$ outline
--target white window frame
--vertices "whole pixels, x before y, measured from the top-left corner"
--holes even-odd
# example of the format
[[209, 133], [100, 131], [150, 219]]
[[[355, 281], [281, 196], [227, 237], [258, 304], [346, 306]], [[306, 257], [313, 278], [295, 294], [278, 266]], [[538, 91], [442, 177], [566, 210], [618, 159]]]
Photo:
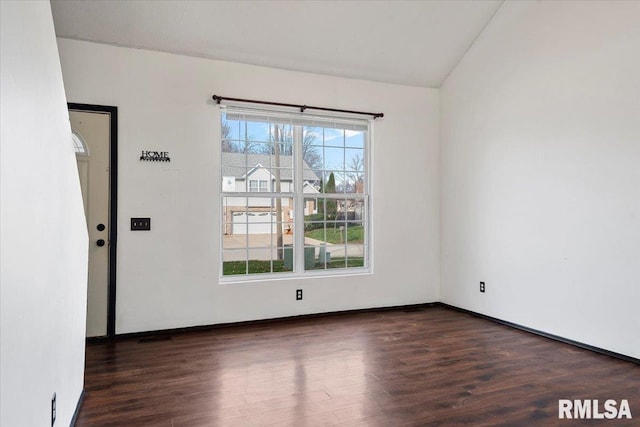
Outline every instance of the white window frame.
[[[293, 170], [293, 192], [284, 192], [276, 193], [274, 188], [269, 188], [268, 192], [258, 192], [250, 191], [250, 179], [247, 183], [246, 192], [223, 192], [220, 176], [220, 194], [221, 218], [219, 225], [221, 230], [219, 275], [220, 283], [228, 283], [249, 282], [304, 278], [363, 275], [373, 273], [373, 245], [371, 196], [372, 190], [372, 163], [373, 119], [367, 121], [367, 129], [363, 144], [364, 162], [364, 193], [322, 193], [314, 195], [304, 192], [304, 182], [303, 178], [304, 160], [298, 145], [302, 143], [302, 130], [305, 125], [298, 125], [294, 127]], [[225, 223], [223, 202], [225, 197], [241, 198], [258, 197], [268, 199], [279, 197], [283, 199], [292, 199], [294, 216], [293, 228], [294, 234], [294, 271], [230, 275], [224, 276], [224, 231]], [[304, 261], [304, 229], [305, 225], [304, 216], [305, 199], [318, 197], [321, 194], [321, 198], [341, 200], [350, 199], [362, 199], [366, 213], [365, 228], [364, 255], [363, 267], [355, 267], [316, 269], [305, 270]], [[338, 115], [334, 116], [316, 116], [320, 120], [338, 123], [354, 121], [353, 117]], [[259, 114], [268, 115], [274, 117], [296, 117], [292, 112], [276, 110], [258, 110]], [[243, 108], [225, 103], [220, 105], [220, 112], [219, 123], [227, 106], [235, 111]], [[222, 155], [221, 160], [220, 171], [222, 171]], [[359, 117], [361, 123], [366, 122]], [[218, 140], [222, 142], [222, 134]]]
[[88, 147], [83, 137], [79, 133], [72, 129], [72, 140], [74, 151], [77, 156], [89, 157], [89, 152]]
[[[269, 181], [267, 180], [260, 180], [250, 179], [249, 181], [249, 185], [248, 192], [256, 193], [265, 192], [269, 192]], [[252, 182], [257, 184], [256, 186], [252, 186]]]

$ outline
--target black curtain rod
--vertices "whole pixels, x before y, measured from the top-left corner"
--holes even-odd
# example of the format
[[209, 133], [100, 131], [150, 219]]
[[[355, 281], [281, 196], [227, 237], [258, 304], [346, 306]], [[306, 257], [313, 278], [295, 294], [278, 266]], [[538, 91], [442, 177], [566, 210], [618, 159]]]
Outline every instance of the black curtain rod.
[[224, 97], [216, 95], [213, 95], [213, 100], [220, 104], [224, 100], [249, 103], [278, 106], [299, 108], [301, 113], [308, 109], [333, 112], [366, 115], [372, 116], [375, 119], [384, 117], [384, 113], [376, 113], [357, 111], [337, 109], [304, 105], [283, 103], [264, 101]]

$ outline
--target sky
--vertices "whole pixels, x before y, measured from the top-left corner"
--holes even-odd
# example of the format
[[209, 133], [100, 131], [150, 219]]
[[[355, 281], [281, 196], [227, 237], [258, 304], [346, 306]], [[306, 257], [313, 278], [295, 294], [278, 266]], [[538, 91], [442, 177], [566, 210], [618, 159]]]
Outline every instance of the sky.
[[[336, 171], [351, 170], [352, 159], [357, 156], [364, 157], [364, 148], [366, 132], [354, 130], [323, 127], [304, 127], [309, 131], [314, 133], [316, 137], [312, 144], [317, 147], [316, 152], [322, 156], [322, 170]], [[248, 134], [248, 140], [259, 142], [266, 142], [270, 140], [270, 134], [273, 128], [269, 123], [252, 121], [226, 120], [231, 128], [229, 139], [243, 141]]]

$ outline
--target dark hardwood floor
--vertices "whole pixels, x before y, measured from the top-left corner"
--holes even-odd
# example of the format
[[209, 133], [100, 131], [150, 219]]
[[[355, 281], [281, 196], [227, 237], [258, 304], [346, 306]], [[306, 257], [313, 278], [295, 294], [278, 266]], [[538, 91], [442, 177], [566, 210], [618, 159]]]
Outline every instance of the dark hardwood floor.
[[[151, 338], [129, 338], [107, 343], [89, 344], [86, 351], [85, 398], [76, 426], [250, 426], [259, 425], [322, 426], [326, 425], [367, 426], [507, 425], [512, 426], [640, 425], [640, 366], [517, 330], [438, 306], [425, 308], [294, 319], [276, 322], [179, 333]], [[628, 399], [633, 416], [633, 420], [558, 420], [558, 399]]]

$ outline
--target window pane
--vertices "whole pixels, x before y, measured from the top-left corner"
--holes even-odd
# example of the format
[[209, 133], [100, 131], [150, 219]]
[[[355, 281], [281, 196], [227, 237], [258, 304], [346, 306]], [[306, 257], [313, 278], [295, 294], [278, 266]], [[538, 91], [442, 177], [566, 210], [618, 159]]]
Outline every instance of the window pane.
[[238, 250], [223, 250], [223, 275], [242, 275], [246, 274], [247, 270], [247, 252], [243, 249]]
[[324, 171], [323, 176], [323, 183], [322, 187], [320, 191], [323, 193], [333, 194], [338, 193], [343, 193], [345, 185], [345, 179], [344, 172], [336, 170], [330, 171]]
[[350, 199], [346, 199], [342, 201], [341, 208], [341, 213], [337, 218], [341, 220], [345, 220], [349, 222], [360, 221], [366, 221], [365, 199], [359, 198], [352, 198]]
[[291, 272], [294, 270], [295, 260], [294, 246], [292, 244], [279, 248], [277, 248], [274, 254], [273, 259], [273, 266], [274, 272]]
[[344, 129], [323, 128], [323, 145], [327, 146], [336, 147], [344, 147]]
[[356, 267], [361, 267], [365, 266], [364, 264], [365, 250], [365, 245], [352, 245], [350, 244], [346, 246], [347, 262], [346, 260], [347, 267], [351, 268]]
[[366, 132], [350, 130], [345, 130], [345, 146], [353, 148], [364, 148], [365, 144]]
[[346, 173], [342, 172], [334, 172], [335, 179], [336, 185], [336, 193], [343, 193], [347, 192], [347, 186], [348, 182], [347, 180]]
[[345, 241], [349, 244], [357, 243], [358, 244], [363, 244], [365, 241], [365, 232], [364, 223], [360, 222], [347, 222], [345, 233]]
[[292, 172], [294, 163], [293, 160], [293, 147], [291, 142], [281, 142], [279, 143], [270, 142], [266, 143], [256, 143], [253, 147], [251, 152], [248, 156], [249, 163], [250, 168], [259, 167], [269, 171], [272, 174], [271, 179], [276, 179], [275, 170], [280, 170], [282, 179], [291, 181], [293, 176]]
[[345, 170], [350, 171], [354, 171], [358, 172], [362, 175], [364, 175], [364, 169], [365, 171], [364, 162], [364, 150], [358, 149], [345, 149]]
[[[247, 234], [236, 234], [234, 235], [229, 232], [224, 235], [223, 242], [223, 250], [234, 249], [238, 250], [239, 249], [245, 249], [247, 245]], [[226, 228], [226, 229], [231, 231], [232, 227], [230, 223]]]
[[324, 150], [324, 169], [327, 170], [333, 170], [331, 169], [342, 171], [344, 170], [344, 159], [345, 151], [343, 148], [325, 147]]
[[[266, 141], [262, 141], [250, 140], [249, 142], [249, 148], [246, 152], [248, 156], [253, 154], [260, 155], [260, 154], [267, 155], [271, 154], [272, 146], [270, 142]], [[253, 163], [261, 162], [262, 166], [269, 167], [268, 156], [265, 156], [264, 159], [268, 159], [266, 161], [258, 157]]]
[[326, 255], [326, 245], [322, 244], [318, 245], [313, 245], [309, 243], [305, 243], [305, 270], [312, 270], [325, 269], [327, 256]]
[[[246, 235], [243, 244], [251, 248], [268, 248], [275, 247], [276, 243], [276, 240], [271, 233], [251, 233], [253, 227], [258, 227], [258, 224], [250, 224], [250, 233]], [[268, 226], [271, 227], [271, 225]]]
[[330, 254], [329, 256], [330, 260], [327, 263], [327, 268], [356, 268], [364, 266], [364, 245], [327, 245], [327, 250]]
[[321, 127], [303, 126], [303, 137], [304, 145], [312, 145], [318, 147], [324, 146], [323, 139], [324, 141], [324, 129]]
[[[295, 187], [294, 186], [294, 181], [293, 170], [290, 168], [273, 168], [266, 171], [270, 174], [270, 179], [272, 187], [274, 192], [293, 192]], [[279, 181], [279, 187], [277, 186]]]
[[324, 220], [323, 207], [321, 204], [321, 199], [315, 198], [304, 198], [304, 216], [305, 222], [312, 221], [317, 221]]
[[222, 192], [233, 192], [244, 191], [244, 183], [237, 178], [242, 177], [246, 171], [243, 167], [222, 167]]
[[[270, 136], [269, 141], [276, 143], [280, 143], [283, 145], [292, 146], [294, 137], [294, 129], [292, 125], [285, 123], [273, 122], [269, 124], [269, 130]], [[283, 153], [286, 153], [286, 148], [283, 148]], [[291, 155], [291, 151], [289, 151], [289, 155]]]
[[305, 222], [305, 242], [314, 245], [323, 244], [340, 245], [356, 243], [362, 245], [365, 241], [366, 228], [364, 223], [360, 222], [352, 222], [328, 221], [326, 222]]
[[245, 151], [240, 147], [243, 147], [246, 140], [246, 122], [239, 120], [227, 120], [223, 114], [223, 118], [221, 126], [221, 134], [222, 138], [221, 145], [223, 152], [241, 152]]
[[311, 245], [324, 244], [326, 239], [324, 231], [324, 223], [317, 223], [309, 222], [304, 224], [305, 230], [305, 243]]
[[243, 142], [246, 138], [246, 122], [237, 120], [227, 120], [225, 115], [223, 114], [222, 118], [221, 129], [222, 144], [221, 144], [223, 152], [238, 152], [239, 142]]
[[255, 144], [264, 143], [268, 143], [270, 140], [269, 127], [267, 123], [255, 122], [247, 119], [246, 132], [244, 136], [248, 142], [251, 142]]

